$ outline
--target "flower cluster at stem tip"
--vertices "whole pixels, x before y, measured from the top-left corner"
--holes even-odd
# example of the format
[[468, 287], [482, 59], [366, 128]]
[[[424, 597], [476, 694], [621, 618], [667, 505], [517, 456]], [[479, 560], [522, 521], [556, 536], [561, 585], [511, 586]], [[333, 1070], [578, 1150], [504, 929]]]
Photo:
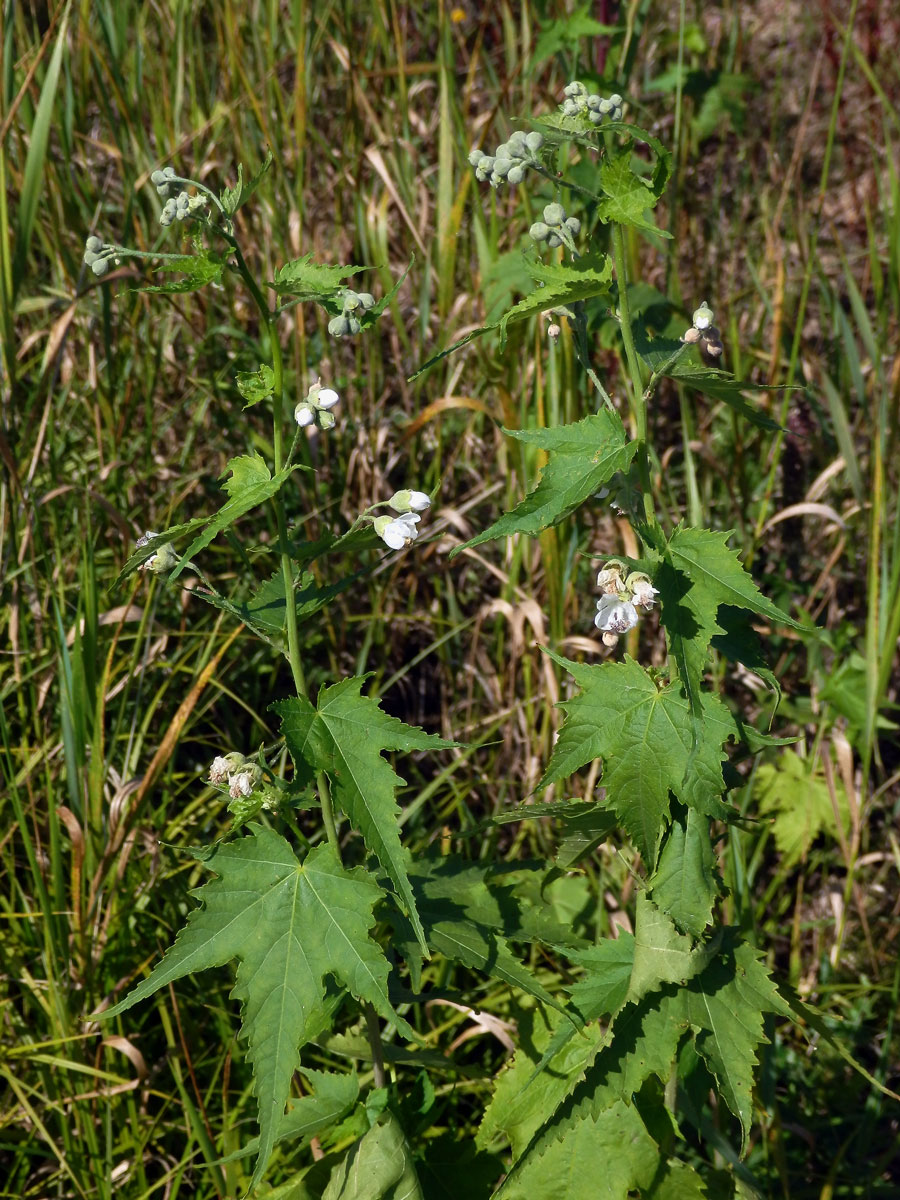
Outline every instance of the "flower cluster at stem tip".
[[714, 314], [705, 300], [692, 314], [692, 325], [681, 338], [682, 342], [690, 344], [698, 344], [703, 351], [712, 357], [720, 357], [724, 350], [720, 330], [713, 324]]
[[550, 203], [544, 207], [542, 221], [533, 222], [529, 230], [529, 235], [536, 242], [546, 242], [548, 247], [555, 248], [563, 244], [574, 251], [573, 237], [579, 234], [581, 227], [580, 218], [567, 216], [564, 207], [558, 203]]
[[151, 175], [151, 181], [156, 188], [158, 195], [166, 201], [159, 218], [161, 224], [166, 227], [177, 220], [182, 221], [205, 210], [209, 202], [208, 196], [198, 193], [192, 196], [187, 190], [178, 187], [183, 181], [177, 174], [171, 166], [156, 170]]
[[645, 572], [628, 572], [627, 565], [618, 559], [610, 559], [598, 573], [597, 582], [603, 593], [598, 601], [594, 624], [602, 633], [602, 642], [609, 647], [615, 647], [621, 634], [626, 633], [638, 624], [639, 610], [649, 611], [653, 607], [654, 599], [658, 592]]
[[512, 185], [521, 184], [529, 167], [538, 167], [543, 165], [539, 156], [544, 143], [544, 136], [538, 130], [527, 134], [521, 131], [515, 131], [506, 142], [497, 146], [493, 155], [486, 154], [479, 147], [473, 147], [468, 156], [469, 163], [474, 167], [476, 178], [480, 181], [488, 180], [495, 189], [504, 181]]
[[209, 782], [220, 787], [227, 786], [230, 797], [234, 800], [249, 797], [264, 780], [261, 768], [238, 752], [231, 752], [223, 756], [216, 756], [209, 768], [208, 777]]
[[586, 115], [593, 125], [599, 125], [604, 120], [621, 121], [623, 113], [623, 97], [617, 93], [606, 99], [595, 93], [589, 93], [584, 84], [576, 80], [569, 83], [564, 89], [565, 100], [560, 107], [564, 116]]
[[100, 277], [106, 274], [110, 267], [118, 262], [117, 252], [119, 248], [111, 244], [105, 243], [95, 235], [90, 235], [86, 240], [83, 261], [85, 265], [89, 267], [96, 276]]
[[339, 394], [332, 389], [323, 387], [320, 381], [311, 386], [306, 397], [297, 404], [294, 411], [294, 419], [299, 426], [304, 427], [315, 425], [324, 430], [332, 429], [337, 421], [332, 410], [339, 401]]
[[395, 493], [386, 503], [398, 516], [394, 517], [383, 515], [372, 519], [373, 530], [390, 549], [398, 550], [406, 547], [416, 540], [419, 532], [418, 526], [421, 519], [420, 514], [430, 507], [432, 501], [426, 493], [415, 490], [404, 489]]
[[330, 334], [335, 337], [359, 334], [362, 326], [358, 316], [366, 313], [375, 306], [375, 298], [369, 293], [358, 293], [349, 288], [341, 291], [342, 312], [330, 320], [327, 327]]

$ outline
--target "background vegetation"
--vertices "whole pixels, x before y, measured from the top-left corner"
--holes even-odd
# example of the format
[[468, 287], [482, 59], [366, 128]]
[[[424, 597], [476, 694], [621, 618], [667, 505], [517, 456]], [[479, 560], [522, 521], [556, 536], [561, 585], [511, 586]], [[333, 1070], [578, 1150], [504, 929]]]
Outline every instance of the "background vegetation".
[[[421, 363], [521, 291], [515, 254], [534, 215], [528, 195], [478, 191], [464, 157], [472, 143], [500, 141], [516, 117], [552, 108], [569, 78], [603, 79], [676, 154], [677, 174], [660, 210], [674, 241], [629, 240], [643, 308], [672, 301], [677, 322], [706, 297], [718, 313], [729, 368], [764, 382], [805, 385], [760, 401], [788, 432], [776, 435], [739, 423], [730, 409], [665, 385], [652, 418], [669, 515], [728, 530], [766, 594], [826, 632], [821, 644], [773, 631], [768, 664], [786, 693], [773, 728], [797, 743], [734, 765], [747, 821], [722, 850], [729, 920], [751, 933], [781, 977], [819, 1005], [844, 1044], [883, 1083], [900, 1083], [897, 818], [900, 807], [896, 650], [900, 618], [900, 183], [900, 13], [887, 0], [842, 4], [529, 3], [448, 6], [258, 0], [83, 0], [45, 5], [4, 2], [0, 43], [0, 308], [2, 312], [2, 786], [0, 825], [0, 1196], [52, 1197], [234, 1196], [247, 1161], [210, 1166], [250, 1137], [254, 1112], [226, 972], [208, 973], [128, 1014], [115, 1035], [85, 1018], [143, 974], [183, 921], [203, 871], [169, 847], [212, 841], [228, 824], [204, 774], [214, 754], [273, 741], [266, 705], [289, 690], [288, 669], [191, 593], [141, 577], [110, 590], [138, 535], [210, 510], [226, 459], [267, 441], [266, 415], [242, 411], [232, 375], [259, 362], [253, 313], [236, 287], [165, 299], [127, 294], [132, 269], [98, 282], [80, 261], [88, 232], [151, 249], [161, 240], [150, 171], [171, 162], [218, 189], [272, 150], [276, 166], [239, 219], [263, 273], [298, 255], [374, 266], [366, 285], [381, 295], [415, 258], [399, 298], [373, 335], [349, 344], [330, 340], [313, 309], [293, 308], [296, 355], [286, 368], [298, 396], [318, 373], [341, 392], [344, 420], [311, 448], [318, 505], [291, 513], [304, 534], [407, 486], [440, 490], [427, 544], [385, 560], [303, 630], [311, 684], [366, 670], [388, 711], [469, 746], [413, 765], [404, 817], [408, 838], [452, 838], [527, 797], [547, 761], [559, 719], [560, 677], [535, 643], [595, 662], [593, 555], [634, 552], [627, 525], [602, 506], [531, 541], [491, 543], [448, 563], [448, 551], [516, 502], [541, 465], [498, 431], [584, 412], [583, 383], [565, 339], [551, 351], [543, 324], [516, 326], [503, 353], [486, 337], [410, 384]], [[896, 1196], [900, 1181], [897, 1110], [825, 1045], [774, 1026], [763, 1069], [747, 1186], [773, 1197]], [[420, 1133], [448, 1139], [448, 1159], [468, 1146], [515, 1027], [527, 1032], [533, 1016], [495, 983], [478, 992], [478, 1007], [434, 1004], [430, 1048], [448, 1064]], [[629, 854], [605, 843], [584, 872], [562, 873], [543, 895], [558, 917], [593, 938], [629, 921], [633, 887]], [[554, 843], [550, 820], [510, 825], [453, 842], [464, 853], [521, 863]], [[208, 572], [226, 583], [273, 533], [256, 529], [207, 551]], [[762, 678], [742, 671], [726, 680], [736, 711], [764, 727], [775, 703]], [[369, 1067], [364, 1046], [349, 1037], [320, 1045], [321, 1062]], [[654, 620], [643, 620], [629, 651], [652, 664], [664, 651]], [[596, 359], [616, 387], [616, 339], [597, 313]], [[276, 1158], [272, 1183], [342, 1140]], [[726, 1117], [706, 1138], [721, 1164], [735, 1153]], [[549, 957], [530, 964], [549, 988], [565, 982]], [[485, 1195], [503, 1168], [502, 1155], [485, 1157]], [[426, 1179], [429, 1196], [446, 1196], [447, 1179]], [[441, 986], [473, 989], [459, 974]]]

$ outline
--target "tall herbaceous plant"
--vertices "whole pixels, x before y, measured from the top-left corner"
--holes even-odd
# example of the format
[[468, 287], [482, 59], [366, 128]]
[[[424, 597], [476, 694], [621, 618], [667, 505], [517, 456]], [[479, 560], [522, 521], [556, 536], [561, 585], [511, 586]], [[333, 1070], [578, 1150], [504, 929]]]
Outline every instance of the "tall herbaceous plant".
[[[284, 264], [269, 283], [253, 277], [232, 221], [269, 167], [219, 193], [169, 167], [153, 173], [163, 224], [186, 233], [184, 253], [146, 255], [91, 235], [84, 259], [98, 277], [119, 261], [143, 257], [174, 278], [147, 291], [188, 292], [235, 275], [257, 308], [267, 360], [235, 381], [247, 405], [266, 404], [272, 415], [272, 456], [239, 452], [228, 464], [219, 511], [141, 539], [124, 571], [155, 571], [173, 587], [187, 567], [202, 581], [194, 593], [232, 616], [289, 662], [294, 694], [271, 705], [294, 766], [287, 779], [275, 768], [280, 752], [223, 746], [208, 769], [233, 822], [213, 846], [192, 851], [211, 872], [184, 927], [148, 977], [101, 1016], [107, 1021], [188, 973], [233, 963], [258, 1111], [258, 1134], [244, 1152], [255, 1163], [249, 1189], [263, 1181], [277, 1143], [341, 1133], [335, 1165], [296, 1194], [337, 1197], [500, 1196], [507, 1198], [648, 1197], [728, 1196], [743, 1186], [726, 1149], [746, 1150], [753, 1114], [753, 1089], [767, 1014], [800, 1015], [800, 1004], [774, 982], [757, 949], [715, 917], [722, 890], [715, 845], [736, 818], [723, 777], [727, 744], [749, 736], [711, 686], [707, 671], [713, 649], [769, 677], [747, 611], [775, 625], [798, 626], [758, 590], [722, 531], [663, 523], [654, 490], [658, 466], [648, 436], [647, 409], [666, 376], [732, 404], [742, 418], [768, 423], [743, 397], [749, 387], [713, 365], [723, 349], [710, 307], [700, 301], [682, 338], [653, 337], [629, 309], [625, 229], [659, 232], [649, 216], [670, 177], [670, 156], [655, 138], [624, 120], [621, 96], [603, 98], [572, 82], [559, 111], [495, 149], [469, 155], [477, 178], [496, 188], [527, 185], [542, 206], [525, 260], [536, 289], [494, 324], [502, 346], [509, 324], [546, 313], [555, 339], [564, 325], [592, 388], [591, 410], [574, 424], [511, 432], [547, 456], [537, 488], [467, 544], [542, 532], [583, 506], [616, 505], [636, 534], [640, 558], [608, 557], [598, 564], [595, 624], [609, 657], [590, 666], [544, 651], [577, 685], [537, 792], [600, 760], [600, 785], [588, 801], [529, 802], [494, 819], [557, 817], [564, 835], [554, 860], [509, 875], [498, 864], [448, 853], [446, 830], [435, 851], [414, 857], [401, 838], [397, 772], [384, 755], [456, 746], [384, 713], [360, 676], [338, 679], [311, 697], [305, 683], [301, 626], [354, 580], [328, 576], [333, 554], [416, 553], [432, 500], [415, 483], [361, 513], [352, 525], [304, 542], [285, 517], [285, 489], [308, 486], [301, 444], [316, 429], [323, 438], [341, 418], [341, 399], [329, 380], [314, 382], [302, 396], [285, 397], [279, 313], [298, 302], [321, 305], [332, 337], [365, 335], [390, 301], [347, 286], [362, 268], [318, 265], [309, 256]], [[503, 981], [536, 1015], [531, 1033], [493, 1083], [454, 1096], [447, 1065], [424, 1051], [425, 962], [441, 961], [440, 996], [477, 1006], [480, 976]], [[534, 882], [576, 867], [600, 842], [627, 836], [638, 851], [634, 931], [589, 944], [550, 916]], [[241, 518], [266, 506], [274, 510], [278, 541], [268, 546], [266, 574], [229, 598], [203, 571], [204, 548]], [[623, 380], [604, 378], [592, 365], [586, 300], [617, 322], [627, 368]], [[623, 638], [652, 613], [665, 630], [667, 661], [653, 670], [623, 652]], [[531, 958], [557, 964], [568, 985], [551, 992], [510, 946], [537, 942]], [[321, 1049], [333, 1032], [355, 1030], [360, 1076]], [[310, 1160], [281, 1146], [281, 1174]], [[559, 163], [574, 161], [579, 183], [558, 174]], [[488, 1094], [486, 1110], [472, 1115], [473, 1098]], [[312, 837], [296, 837], [298, 809]], [[750, 729], [753, 750], [767, 739]]]

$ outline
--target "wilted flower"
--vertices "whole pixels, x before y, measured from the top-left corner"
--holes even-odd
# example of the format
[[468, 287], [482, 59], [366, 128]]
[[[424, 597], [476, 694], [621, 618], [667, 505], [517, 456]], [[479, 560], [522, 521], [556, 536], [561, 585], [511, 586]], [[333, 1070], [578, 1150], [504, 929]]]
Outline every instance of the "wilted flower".
[[229, 791], [231, 798], [236, 800], [250, 795], [253, 790], [253, 781], [249, 771], [243, 771], [230, 776]]
[[209, 782], [219, 785], [222, 784], [227, 780], [231, 766], [227, 758], [221, 756], [217, 756], [210, 765], [208, 775]]
[[615, 595], [625, 591], [624, 574], [627, 566], [619, 560], [611, 559], [599, 572], [597, 578], [597, 586], [606, 593]]
[[412, 543], [418, 535], [417, 526], [421, 518], [416, 513], [406, 512], [395, 518], [384, 516], [375, 519], [373, 526], [378, 536], [392, 549], [398, 550], [404, 548]]

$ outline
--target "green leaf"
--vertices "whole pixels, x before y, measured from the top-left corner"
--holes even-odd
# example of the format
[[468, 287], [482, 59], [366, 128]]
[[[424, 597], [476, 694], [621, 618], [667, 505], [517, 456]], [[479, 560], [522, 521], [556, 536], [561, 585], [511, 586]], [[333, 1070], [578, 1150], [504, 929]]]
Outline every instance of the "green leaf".
[[403, 900], [420, 944], [427, 955], [427, 948], [408, 875], [410, 854], [401, 846], [397, 817], [400, 811], [394, 799], [396, 787], [403, 782], [382, 756], [382, 750], [429, 750], [452, 747], [458, 744], [409, 726], [383, 712], [376, 700], [360, 695], [366, 677], [348, 677], [337, 684], [320, 690], [315, 708], [306, 697], [296, 697], [270, 706], [282, 719], [282, 731], [293, 760], [298, 783], [307, 781], [323, 770], [332, 781], [335, 803], [362, 833], [368, 846], [387, 872]]
[[698, 937], [711, 921], [713, 904], [720, 892], [720, 881], [716, 868], [716, 860], [710, 836], [708, 818], [694, 809], [687, 809], [678, 813], [670, 828], [660, 856], [659, 864], [651, 880], [653, 902], [664, 912], [673, 918], [677, 926]]
[[[286, 651], [286, 608], [284, 578], [280, 571], [256, 587], [247, 601], [233, 602], [223, 597], [203, 594], [203, 599], [212, 605], [230, 613], [278, 649]], [[330, 602], [333, 598], [354, 585], [360, 577], [359, 573], [348, 576], [331, 585], [320, 586], [311, 572], [305, 571], [300, 573], [294, 592], [294, 602], [298, 623], [301, 623]]]
[[774, 815], [773, 830], [776, 844], [783, 857], [781, 869], [786, 870], [805, 857], [816, 838], [824, 832], [837, 841], [841, 832], [847, 835], [850, 830], [850, 810], [845, 790], [837, 777], [833, 778], [834, 800], [831, 789], [825, 779], [815, 773], [815, 763], [804, 762], [795, 752], [785, 751], [775, 763], [762, 763], [757, 770], [754, 782], [754, 788], [760, 815]]
[[416, 1165], [425, 1200], [486, 1200], [493, 1193], [494, 1185], [504, 1172], [504, 1164], [499, 1157], [476, 1149], [472, 1139], [459, 1137], [454, 1131], [426, 1140], [422, 1153], [425, 1157], [417, 1157]]
[[753, 948], [735, 938], [733, 947], [713, 959], [700, 974], [693, 979], [684, 994], [689, 1020], [694, 1029], [696, 1046], [716, 1080], [721, 1095], [742, 1126], [742, 1147], [746, 1147], [752, 1116], [752, 1088], [757, 1046], [768, 1041], [763, 1032], [763, 1012], [772, 1012], [790, 1016], [790, 1009], [778, 993], [768, 973]]
[[563, 1008], [510, 951], [505, 935], [526, 940], [531, 932], [521, 928], [519, 911], [507, 888], [489, 888], [488, 877], [491, 867], [448, 856], [416, 859], [410, 873], [417, 909], [427, 933], [427, 942], [445, 956], [507, 983], [515, 989], [519, 989], [561, 1012]]
[[649, 1191], [645, 1193], [646, 1200], [707, 1200], [708, 1192], [703, 1178], [689, 1164], [676, 1160], [669, 1160], [663, 1172], [657, 1175]]
[[195, 255], [185, 255], [164, 259], [154, 264], [152, 268], [154, 272], [183, 272], [186, 278], [166, 284], [140, 287], [131, 290], [139, 293], [176, 294], [192, 292], [218, 280], [223, 273], [227, 260], [225, 256], [205, 250]]
[[657, 845], [669, 815], [669, 791], [685, 804], [711, 816], [727, 820], [732, 810], [719, 799], [724, 789], [721, 766], [724, 760], [723, 741], [734, 732], [734, 724], [722, 702], [710, 694], [702, 695], [700, 741], [694, 746], [695, 729], [688, 704], [677, 682], [660, 689], [644, 668], [626, 656], [623, 663], [606, 662], [600, 665], [580, 665], [545, 650], [554, 661], [568, 670], [582, 688], [581, 695], [559, 705], [567, 715], [539, 789], [566, 777], [597, 758], [603, 759], [604, 806], [615, 812], [621, 826], [630, 834], [651, 871], [655, 863]]
[[256, 453], [231, 459], [226, 470], [232, 474], [224, 481], [223, 488], [230, 498], [208, 522], [203, 532], [192, 541], [169, 576], [173, 581], [187, 565], [192, 556], [210, 544], [217, 535], [229, 527], [242, 515], [274, 496], [296, 467], [292, 465], [281, 470], [273, 477], [264, 459]]
[[701, 970], [709, 959], [712, 944], [695, 946], [691, 938], [678, 933], [671, 919], [651, 902], [643, 891], [637, 895], [633, 966], [629, 982], [627, 1000], [634, 1003], [667, 983], [683, 984]]
[[[605, 1035], [598, 1025], [592, 1024], [576, 1037], [571, 1024], [559, 1018], [551, 1018], [540, 1010], [524, 1011], [518, 1021], [520, 1044], [511, 1060], [496, 1077], [493, 1096], [484, 1113], [477, 1135], [477, 1145], [487, 1148], [501, 1136], [510, 1142], [515, 1160], [520, 1157], [538, 1130], [568, 1094], [597, 1053]], [[537, 1074], [542, 1062], [549, 1068]]]
[[733, 531], [718, 532], [679, 525], [670, 537], [656, 581], [660, 591], [661, 617], [679, 673], [694, 714], [699, 715], [702, 706], [700, 685], [707, 661], [712, 637], [726, 632], [716, 621], [719, 605], [728, 605], [749, 610], [777, 623], [799, 630], [803, 627], [763, 596], [740, 562], [737, 553], [727, 548], [726, 543]]
[[587, 810], [563, 819], [562, 835], [554, 862], [561, 869], [566, 870], [570, 869], [604, 842], [613, 830], [615, 825], [615, 815], [599, 804], [581, 805]]
[[217, 846], [205, 860], [218, 877], [197, 891], [203, 907], [192, 912], [170, 949], [148, 977], [122, 1001], [100, 1015], [105, 1019], [123, 1012], [142, 999], [187, 974], [239, 959], [233, 993], [242, 1003], [242, 1035], [248, 1039], [260, 1128], [260, 1152], [251, 1187], [259, 1181], [268, 1161], [287, 1102], [292, 1075], [300, 1063], [299, 1049], [321, 1033], [329, 1016], [325, 1003], [327, 975], [360, 1000], [369, 1002], [406, 1037], [415, 1040], [415, 1034], [389, 1003], [387, 985], [390, 966], [381, 949], [368, 935], [374, 921], [372, 909], [383, 893], [365, 868], [343, 869], [327, 843], [311, 850], [301, 865], [287, 842], [271, 830], [254, 827], [251, 836]]
[[[316, 1135], [343, 1117], [354, 1105], [359, 1095], [359, 1081], [354, 1071], [346, 1074], [318, 1071], [303, 1067], [302, 1073], [312, 1088], [314, 1094], [289, 1099], [286, 1113], [278, 1124], [275, 1143], [287, 1140], [296, 1142]], [[254, 1138], [239, 1150], [219, 1160], [223, 1164], [257, 1154], [260, 1142], [259, 1138]]]
[[279, 294], [288, 293], [307, 300], [321, 300], [332, 296], [342, 287], [342, 280], [360, 273], [368, 269], [364, 266], [330, 266], [313, 262], [311, 253], [286, 263], [277, 270], [274, 281], [271, 285]]
[[343, 1162], [333, 1170], [329, 1183], [322, 1195], [322, 1200], [424, 1200], [409, 1149], [402, 1128], [390, 1112], [382, 1115], [367, 1133], [351, 1148]]
[[529, 1155], [522, 1168], [512, 1172], [497, 1193], [498, 1200], [567, 1200], [585, 1195], [586, 1184], [592, 1200], [624, 1200], [635, 1191], [642, 1191], [652, 1184], [659, 1165], [659, 1149], [647, 1130], [635, 1105], [620, 1101], [605, 1109], [596, 1116], [587, 1116], [567, 1129], [563, 1137], [549, 1142], [543, 1152]]
[[502, 516], [488, 528], [452, 551], [451, 557], [467, 547], [475, 546], [489, 540], [518, 533], [535, 534], [561, 521], [607, 482], [616, 472], [626, 470], [636, 451], [637, 443], [626, 440], [625, 430], [617, 414], [604, 410], [572, 424], [547, 429], [503, 431], [523, 442], [537, 446], [549, 453], [549, 460], [535, 489], [510, 512]]
[[643, 230], [665, 238], [672, 238], [670, 234], [645, 217], [646, 211], [653, 208], [666, 185], [671, 169], [671, 157], [657, 140], [633, 127], [620, 124], [612, 127], [638, 133], [643, 140], [652, 146], [658, 158], [653, 177], [649, 180], [636, 174], [633, 169], [633, 151], [629, 144], [605, 155], [600, 165], [600, 186], [604, 194], [597, 207], [597, 214], [603, 222], [614, 222]]
[[[783, 427], [764, 413], [753, 407], [744, 399], [743, 392], [760, 392], [772, 390], [787, 390], [783, 386], [756, 384], [736, 379], [733, 375], [725, 371], [697, 364], [689, 359], [680, 359], [671, 370], [664, 371], [665, 375], [710, 397], [724, 402], [755, 426], [768, 431], [780, 431]], [[789, 385], [792, 391], [795, 385]]]
[[588, 254], [574, 263], [554, 263], [523, 256], [523, 262], [528, 272], [541, 286], [506, 312], [502, 317], [477, 328], [427, 361], [409, 380], [414, 380], [435, 364], [476, 338], [490, 331], [499, 330], [501, 348], [505, 345], [508, 326], [541, 312], [556, 308], [565, 307], [586, 299], [600, 297], [611, 297], [612, 263], [607, 255]]
[[271, 367], [263, 363], [256, 372], [237, 372], [235, 378], [238, 389], [247, 402], [243, 407], [248, 408], [273, 394], [275, 384], [274, 373]]
[[273, 160], [273, 153], [268, 149], [265, 159], [258, 169], [245, 185], [243, 178], [243, 166], [239, 164], [237, 170], [237, 182], [234, 187], [224, 189], [220, 194], [220, 200], [223, 208], [228, 216], [232, 216], [250, 197], [255, 191], [270, 167]]

